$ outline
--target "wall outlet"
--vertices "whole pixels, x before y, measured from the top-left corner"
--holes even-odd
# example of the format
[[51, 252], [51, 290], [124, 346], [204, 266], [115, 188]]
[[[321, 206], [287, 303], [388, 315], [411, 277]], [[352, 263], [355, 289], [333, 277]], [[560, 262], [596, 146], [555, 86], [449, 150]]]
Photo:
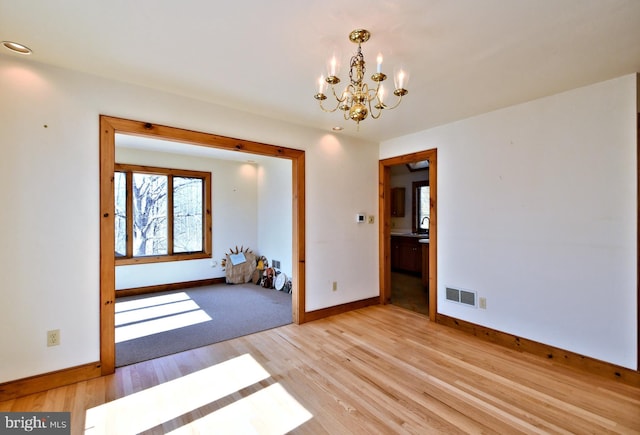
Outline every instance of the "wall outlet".
[[479, 300], [479, 308], [482, 309], [486, 309], [487, 307], [487, 302], [485, 297], [480, 297]]
[[216, 266], [217, 268], [218, 262], [216, 260], [212, 260], [214, 261], [211, 261], [211, 267], [215, 268]]
[[369, 215], [368, 218], [368, 222], [369, 224], [373, 224], [375, 221], [375, 217], [373, 215]]
[[334, 292], [338, 290], [338, 288], [337, 281], [333, 281], [332, 286], [332, 291], [334, 291]]
[[47, 346], [49, 347], [54, 346], [58, 346], [60, 343], [60, 329], [55, 329], [57, 330], [53, 330], [47, 331]]

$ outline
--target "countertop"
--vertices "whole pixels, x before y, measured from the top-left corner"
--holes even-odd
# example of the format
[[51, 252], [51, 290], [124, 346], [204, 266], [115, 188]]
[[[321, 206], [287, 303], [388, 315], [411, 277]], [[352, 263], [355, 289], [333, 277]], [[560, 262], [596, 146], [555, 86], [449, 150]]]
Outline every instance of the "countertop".
[[415, 233], [408, 231], [391, 231], [391, 236], [401, 237], [405, 237], [418, 238], [418, 242], [421, 243], [429, 243], [429, 239], [427, 235], [425, 238], [425, 234]]

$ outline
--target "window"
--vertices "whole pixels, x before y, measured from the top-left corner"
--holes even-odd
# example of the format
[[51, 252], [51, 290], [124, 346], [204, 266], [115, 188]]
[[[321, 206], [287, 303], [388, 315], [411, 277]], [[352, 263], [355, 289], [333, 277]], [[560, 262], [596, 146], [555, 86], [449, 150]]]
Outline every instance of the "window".
[[426, 233], [429, 231], [430, 217], [430, 189], [427, 181], [417, 181], [412, 183], [412, 190], [413, 194], [412, 201], [412, 216], [414, 220], [412, 224], [414, 233]]
[[114, 176], [115, 211], [115, 255], [117, 264], [134, 264], [204, 258], [210, 257], [211, 251], [210, 173], [193, 171], [141, 166], [116, 164]]

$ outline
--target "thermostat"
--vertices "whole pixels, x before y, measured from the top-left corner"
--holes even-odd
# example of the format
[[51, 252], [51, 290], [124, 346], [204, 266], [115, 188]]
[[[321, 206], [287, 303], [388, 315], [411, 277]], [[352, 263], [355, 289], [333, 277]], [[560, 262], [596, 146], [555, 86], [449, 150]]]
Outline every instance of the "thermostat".
[[364, 223], [366, 221], [366, 217], [364, 213], [360, 213], [356, 214], [356, 222], [359, 223]]

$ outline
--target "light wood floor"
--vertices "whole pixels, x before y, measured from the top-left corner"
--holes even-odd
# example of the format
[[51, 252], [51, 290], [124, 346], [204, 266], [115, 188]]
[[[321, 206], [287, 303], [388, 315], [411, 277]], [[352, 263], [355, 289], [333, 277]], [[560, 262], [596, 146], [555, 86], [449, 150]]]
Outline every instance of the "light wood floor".
[[640, 433], [640, 389], [558, 366], [551, 361], [490, 344], [452, 329], [431, 323], [422, 315], [392, 305], [371, 307], [302, 325], [290, 325], [171, 356], [121, 368], [114, 375], [0, 403], [0, 411], [71, 411], [73, 433], [102, 433], [111, 434], [144, 433], [247, 433], [349, 434], [430, 433]]

